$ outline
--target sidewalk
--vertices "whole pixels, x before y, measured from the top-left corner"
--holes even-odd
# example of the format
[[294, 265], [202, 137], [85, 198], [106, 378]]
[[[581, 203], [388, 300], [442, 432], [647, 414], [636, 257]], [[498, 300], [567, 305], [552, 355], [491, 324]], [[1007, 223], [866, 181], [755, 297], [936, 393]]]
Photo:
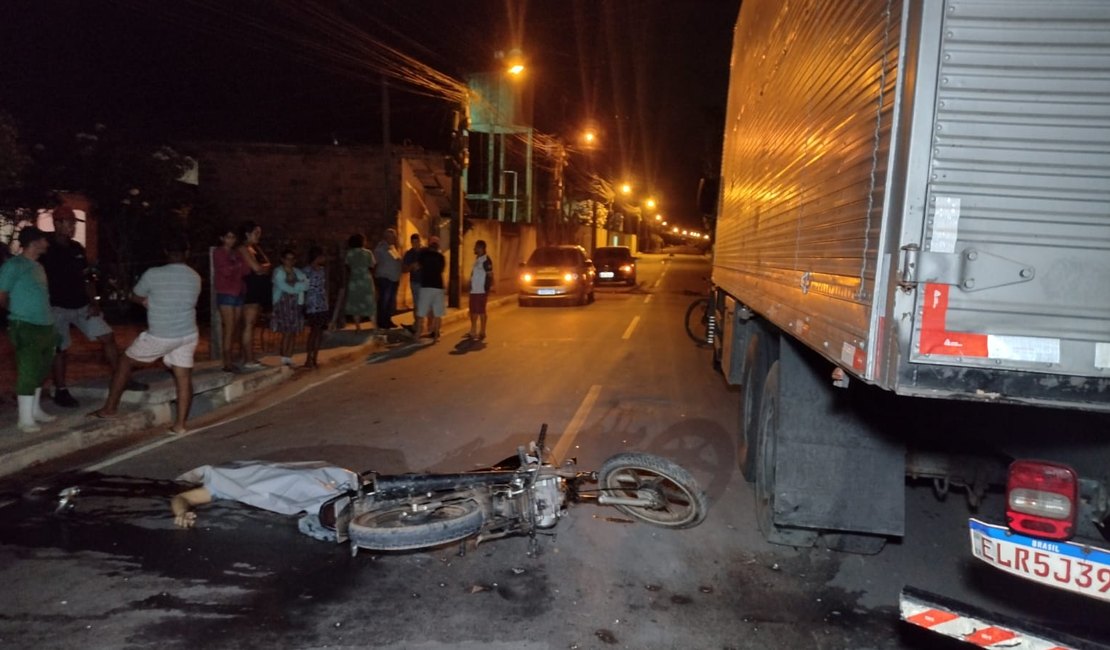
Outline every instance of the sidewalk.
[[[47, 397], [42, 400], [44, 410], [57, 417], [56, 421], [42, 424], [42, 431], [26, 434], [17, 428], [17, 411], [11, 387], [14, 383], [14, 364], [4, 363], [0, 371], [0, 384], [6, 388], [0, 399], [0, 478], [37, 465], [82, 451], [143, 436], [157, 435], [168, 436], [168, 425], [173, 421], [175, 389], [172, 377], [158, 365], [138, 371], [133, 377], [150, 385], [146, 392], [125, 392], [118, 417], [110, 419], [88, 417], [88, 413], [100, 407], [107, 396], [109, 368], [102, 360], [99, 344], [86, 342], [78, 333], [74, 338], [67, 375], [70, 391], [82, 404], [76, 409], [59, 408]], [[208, 361], [209, 342], [206, 328], [202, 328], [193, 376], [194, 398], [190, 411], [190, 419], [198, 418], [249, 395], [291, 379], [299, 373], [320, 372], [298, 368], [304, 361], [304, 335], [298, 337], [295, 369], [281, 365], [276, 351], [275, 334], [269, 333], [261, 340], [263, 369], [239, 374], [224, 372], [218, 360]], [[326, 333], [317, 361], [322, 370], [354, 363], [380, 360], [407, 353], [426, 344], [412, 338], [404, 329], [372, 332], [364, 326], [357, 333], [351, 324], [342, 330]], [[144, 325], [115, 327], [116, 340], [122, 352], [138, 335]], [[442, 322], [446, 325], [467, 320], [470, 312], [465, 308], [448, 310]], [[0, 336], [0, 359], [12, 359], [12, 352], [6, 336]], [[495, 308], [515, 301], [515, 294], [489, 300], [489, 308]], [[410, 311], [393, 318], [398, 324], [411, 324], [413, 319]]]

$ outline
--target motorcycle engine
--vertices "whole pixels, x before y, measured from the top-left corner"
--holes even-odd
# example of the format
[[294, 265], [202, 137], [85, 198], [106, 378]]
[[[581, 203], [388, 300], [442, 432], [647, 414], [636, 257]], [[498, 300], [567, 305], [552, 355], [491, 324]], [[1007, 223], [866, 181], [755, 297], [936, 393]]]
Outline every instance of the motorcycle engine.
[[564, 514], [564, 496], [562, 492], [563, 482], [558, 477], [552, 476], [538, 479], [533, 487], [533, 500], [535, 525], [539, 528], [550, 528], [556, 525], [558, 518]]

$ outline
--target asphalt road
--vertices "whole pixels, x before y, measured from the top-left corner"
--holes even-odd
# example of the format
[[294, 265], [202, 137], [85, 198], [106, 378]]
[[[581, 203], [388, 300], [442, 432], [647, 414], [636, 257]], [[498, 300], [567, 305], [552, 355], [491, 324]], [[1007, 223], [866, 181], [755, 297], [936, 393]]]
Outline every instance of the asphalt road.
[[[956, 648], [897, 622], [897, 592], [907, 583], [960, 598], [989, 591], [1022, 601], [1023, 586], [976, 569], [966, 550], [966, 508], [956, 496], [939, 503], [926, 486], [907, 490], [907, 538], [875, 556], [840, 555], [820, 548], [799, 550], [767, 545], [757, 533], [750, 487], [737, 472], [732, 439], [740, 399], [710, 367], [710, 351], [695, 347], [682, 331], [682, 313], [704, 286], [709, 264], [704, 258], [648, 256], [642, 261], [638, 288], [600, 289], [595, 303], [584, 307], [505, 308], [493, 311], [484, 347], [456, 347], [462, 328], [448, 331], [440, 342], [382, 362], [300, 379], [232, 413], [215, 426], [152, 449], [90, 461], [93, 472], [55, 476], [0, 512], [0, 645], [39, 648], [271, 648], [362, 647], [415, 648]], [[550, 426], [549, 444], [590, 470], [620, 451], [644, 451], [668, 457], [691, 471], [711, 498], [709, 518], [698, 528], [673, 532], [630, 521], [615, 510], [579, 505], [540, 544], [540, 557], [528, 557], [526, 539], [493, 540], [459, 557], [456, 547], [427, 552], [351, 556], [349, 550], [298, 534], [294, 519], [224, 501], [202, 508], [196, 530], [175, 529], [166, 504], [179, 487], [172, 479], [196, 465], [242, 459], [317, 460], [385, 473], [465, 470], [493, 463], [533, 438], [543, 422]], [[83, 488], [73, 511], [54, 516], [52, 491], [72, 483]], [[1098, 613], [1060, 593], [1061, 610], [1092, 618]]]

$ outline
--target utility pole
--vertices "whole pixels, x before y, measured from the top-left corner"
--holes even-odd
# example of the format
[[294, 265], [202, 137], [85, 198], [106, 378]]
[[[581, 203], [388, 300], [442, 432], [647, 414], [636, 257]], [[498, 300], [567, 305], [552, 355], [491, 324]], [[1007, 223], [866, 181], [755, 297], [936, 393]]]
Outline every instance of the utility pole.
[[454, 114], [451, 147], [448, 164], [452, 173], [452, 209], [451, 213], [449, 254], [450, 260], [448, 290], [448, 307], [457, 308], [461, 307], [461, 248], [465, 202], [464, 172], [468, 164], [468, 112], [467, 107], [464, 103]]
[[385, 75], [381, 76], [381, 96], [383, 155], [384, 187], [383, 216], [389, 227], [398, 227], [392, 207], [393, 179], [392, 167], [393, 165], [391, 143], [390, 102], [388, 81]]

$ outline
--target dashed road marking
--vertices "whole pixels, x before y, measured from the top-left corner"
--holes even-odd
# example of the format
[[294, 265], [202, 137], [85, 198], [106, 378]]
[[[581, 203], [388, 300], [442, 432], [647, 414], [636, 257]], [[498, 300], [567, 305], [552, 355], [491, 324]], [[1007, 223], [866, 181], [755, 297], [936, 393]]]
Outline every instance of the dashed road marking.
[[552, 454], [554, 459], [563, 459], [581, 430], [590, 411], [597, 400], [602, 389], [602, 385], [592, 385], [573, 417], [554, 448]]
[[630, 338], [640, 319], [640, 316], [635, 316], [623, 334], [622, 339], [626, 340], [630, 339]]

